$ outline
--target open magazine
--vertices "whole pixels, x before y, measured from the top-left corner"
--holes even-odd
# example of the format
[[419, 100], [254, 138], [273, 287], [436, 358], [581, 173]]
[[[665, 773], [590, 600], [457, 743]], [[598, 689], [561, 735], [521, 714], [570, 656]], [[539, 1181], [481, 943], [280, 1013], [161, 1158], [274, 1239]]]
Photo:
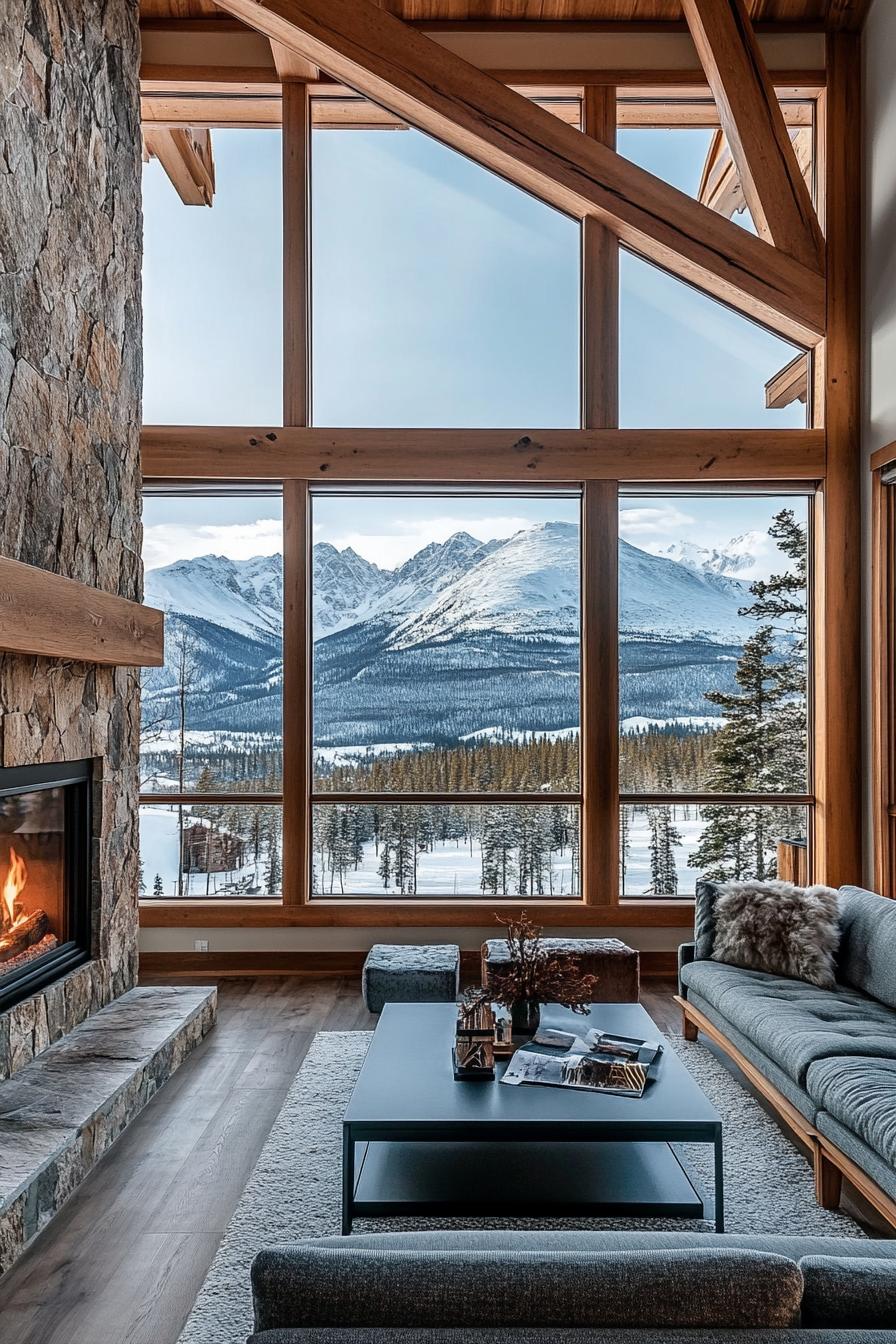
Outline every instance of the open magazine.
[[562, 1087], [641, 1097], [663, 1050], [659, 1043], [624, 1037], [591, 1029], [584, 1036], [542, 1025], [529, 1044], [517, 1049], [500, 1081], [510, 1085], [525, 1083]]

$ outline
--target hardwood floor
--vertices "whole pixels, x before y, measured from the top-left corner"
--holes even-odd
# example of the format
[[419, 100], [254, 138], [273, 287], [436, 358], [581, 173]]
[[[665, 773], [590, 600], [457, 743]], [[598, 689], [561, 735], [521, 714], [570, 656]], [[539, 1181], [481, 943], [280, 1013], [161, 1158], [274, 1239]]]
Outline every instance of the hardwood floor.
[[[357, 978], [260, 978], [219, 982], [219, 1024], [105, 1156], [63, 1210], [0, 1283], [0, 1336], [4, 1344], [175, 1344], [241, 1192], [304, 1055], [318, 1030], [366, 1030], [376, 1024], [362, 1004]], [[664, 1032], [680, 1029], [672, 981], [650, 980], [643, 987], [642, 1002]]]

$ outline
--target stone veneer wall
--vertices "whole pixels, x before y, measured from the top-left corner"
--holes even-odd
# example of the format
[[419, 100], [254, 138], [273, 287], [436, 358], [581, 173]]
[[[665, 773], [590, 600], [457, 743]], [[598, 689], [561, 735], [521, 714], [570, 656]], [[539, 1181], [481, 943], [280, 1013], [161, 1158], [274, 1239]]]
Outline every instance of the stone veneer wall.
[[[139, 441], [141, 386], [139, 52], [136, 0], [3, 0], [0, 27], [0, 554], [136, 599], [141, 591]], [[95, 1009], [134, 985], [136, 973], [138, 860], [137, 835], [138, 682], [134, 670], [104, 668], [0, 655], [0, 763], [7, 765], [98, 757], [94, 859], [94, 961], [43, 993], [0, 1016], [0, 1079], [13, 1072]]]

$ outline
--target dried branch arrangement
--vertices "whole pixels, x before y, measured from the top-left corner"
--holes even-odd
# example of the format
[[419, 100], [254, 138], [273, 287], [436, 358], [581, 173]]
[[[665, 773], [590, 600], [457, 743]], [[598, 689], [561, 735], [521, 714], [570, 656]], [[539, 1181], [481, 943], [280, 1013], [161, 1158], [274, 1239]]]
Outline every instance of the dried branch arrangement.
[[487, 999], [510, 1007], [521, 1002], [561, 1004], [577, 1013], [587, 1013], [599, 978], [595, 975], [582, 973], [579, 959], [566, 953], [561, 957], [551, 955], [542, 944], [543, 927], [535, 924], [528, 917], [526, 911], [522, 911], [518, 920], [495, 917], [506, 927], [506, 939], [509, 955], [509, 967], [505, 972], [493, 972], [488, 990], [476, 990], [467, 998], [470, 1004]]

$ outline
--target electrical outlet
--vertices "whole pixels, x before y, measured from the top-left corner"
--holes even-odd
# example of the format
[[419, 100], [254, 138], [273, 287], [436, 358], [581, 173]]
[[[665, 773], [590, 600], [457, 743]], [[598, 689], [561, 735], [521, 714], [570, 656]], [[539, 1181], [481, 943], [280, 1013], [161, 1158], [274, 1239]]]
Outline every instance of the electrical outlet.
[[209, 941], [205, 939], [194, 939], [194, 949], [196, 952], [207, 953], [209, 950]]

